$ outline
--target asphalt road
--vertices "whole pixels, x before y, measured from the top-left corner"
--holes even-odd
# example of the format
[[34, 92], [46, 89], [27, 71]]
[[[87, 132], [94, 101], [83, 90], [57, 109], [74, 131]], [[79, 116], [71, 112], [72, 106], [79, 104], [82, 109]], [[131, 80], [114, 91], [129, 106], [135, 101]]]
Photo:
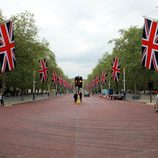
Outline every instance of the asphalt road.
[[158, 158], [158, 113], [154, 113], [153, 106], [139, 103], [133, 103], [125, 101], [112, 101], [93, 96], [84, 98], [82, 104], [75, 104], [72, 99], [72, 95], [67, 95], [65, 96], [39, 101], [17, 105], [10, 107], [0, 108], [0, 158]]

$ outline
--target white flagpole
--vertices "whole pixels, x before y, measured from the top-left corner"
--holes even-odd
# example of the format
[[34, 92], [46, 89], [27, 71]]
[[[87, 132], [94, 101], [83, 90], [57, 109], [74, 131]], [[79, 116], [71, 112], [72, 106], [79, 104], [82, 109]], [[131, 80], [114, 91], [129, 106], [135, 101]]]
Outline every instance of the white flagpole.
[[50, 97], [50, 84], [48, 82], [48, 97]]
[[33, 100], [35, 100], [35, 83], [36, 85], [35, 76], [35, 68], [33, 71]]
[[123, 77], [124, 89], [124, 93], [126, 91], [125, 80], [125, 68], [123, 68]]
[[109, 90], [110, 88], [110, 79], [109, 81]]

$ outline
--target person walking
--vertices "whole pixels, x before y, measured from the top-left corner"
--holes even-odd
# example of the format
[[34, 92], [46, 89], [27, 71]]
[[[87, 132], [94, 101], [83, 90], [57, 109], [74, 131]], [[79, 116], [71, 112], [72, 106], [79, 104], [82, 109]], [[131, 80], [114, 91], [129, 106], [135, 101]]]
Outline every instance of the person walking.
[[158, 112], [158, 93], [157, 91], [156, 98], [156, 102], [155, 107], [155, 111]]
[[74, 94], [74, 101], [76, 104], [77, 100], [77, 95], [78, 95], [76, 91]]
[[80, 97], [80, 101], [82, 102], [82, 92], [79, 93]]
[[4, 99], [3, 101], [4, 98], [2, 94], [2, 92], [0, 95], [1, 107], [5, 106], [4, 105]]

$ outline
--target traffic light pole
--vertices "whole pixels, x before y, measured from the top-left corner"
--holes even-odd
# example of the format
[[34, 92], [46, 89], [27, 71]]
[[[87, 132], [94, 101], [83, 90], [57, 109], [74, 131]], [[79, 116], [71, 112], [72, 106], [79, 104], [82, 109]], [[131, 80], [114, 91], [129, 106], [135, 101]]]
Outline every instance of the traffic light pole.
[[150, 89], [150, 103], [152, 103], [152, 91]]
[[124, 92], [126, 92], [125, 79], [125, 68], [123, 68], [123, 80], [124, 88]]
[[150, 103], [152, 103], [152, 93], [153, 85], [153, 81], [149, 80], [148, 82], [148, 86], [150, 93]]

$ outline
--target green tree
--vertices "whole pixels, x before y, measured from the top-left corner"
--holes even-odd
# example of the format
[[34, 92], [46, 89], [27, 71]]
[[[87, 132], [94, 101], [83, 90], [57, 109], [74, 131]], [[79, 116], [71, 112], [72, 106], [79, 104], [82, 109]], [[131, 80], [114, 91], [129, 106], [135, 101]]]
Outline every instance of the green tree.
[[[36, 89], [48, 90], [48, 85], [51, 85], [51, 80], [52, 72], [55, 71], [59, 74], [65, 77], [65, 76], [62, 70], [58, 66], [56, 62], [55, 55], [50, 49], [49, 47], [49, 43], [44, 39], [43, 40], [39, 40], [38, 33], [38, 28], [35, 23], [34, 16], [33, 14], [27, 11], [24, 12], [13, 16], [10, 18], [13, 20], [14, 28], [15, 44], [15, 48], [16, 66], [14, 70], [10, 72], [6, 72], [5, 74], [6, 90], [11, 88], [14, 92], [17, 88], [20, 89], [23, 93], [28, 91], [28, 89], [32, 89], [33, 85], [33, 81], [34, 73], [35, 72]], [[40, 67], [38, 61], [44, 58], [46, 58], [48, 65], [48, 81], [45, 83], [41, 83], [40, 80], [38, 71]], [[4, 16], [3, 18], [1, 11], [0, 13], [0, 21], [4, 21]]]
[[[116, 39], [109, 41], [109, 43], [114, 43], [114, 47], [111, 54], [110, 54], [106, 52], [103, 56], [99, 61], [95, 68], [94, 68], [92, 72], [88, 77], [87, 82], [91, 82], [89, 81], [93, 79], [96, 74], [100, 75], [101, 72], [105, 70], [108, 74], [108, 80], [112, 79], [111, 78], [111, 65], [112, 59], [117, 56], [120, 60], [121, 67], [121, 71], [119, 83], [119, 88], [120, 90], [124, 87], [122, 82], [123, 78], [123, 68], [125, 68], [126, 72], [126, 88], [128, 89], [132, 89], [135, 93], [138, 89], [139, 90], [147, 89], [147, 84], [149, 79], [154, 80], [156, 84], [157, 80], [158, 82], [157, 72], [152, 71], [147, 69], [142, 66], [141, 61], [141, 46], [142, 28], [140, 28], [135, 26], [125, 30], [120, 30], [120, 37]], [[111, 81], [111, 85], [114, 89], [115, 87], [115, 82]]]

